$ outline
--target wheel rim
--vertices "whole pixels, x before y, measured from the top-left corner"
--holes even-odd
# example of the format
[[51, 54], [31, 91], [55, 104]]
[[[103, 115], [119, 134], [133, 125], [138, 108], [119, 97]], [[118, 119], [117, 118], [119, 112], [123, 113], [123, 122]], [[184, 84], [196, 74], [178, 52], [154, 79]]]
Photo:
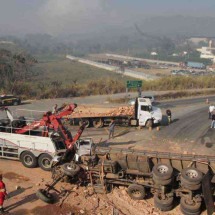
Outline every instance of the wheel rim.
[[41, 162], [43, 166], [43, 167], [48, 168], [50, 167], [51, 163], [50, 159], [46, 158], [43, 158]]
[[51, 196], [51, 195], [48, 191], [44, 190], [41, 190], [42, 194], [47, 197], [50, 198]]
[[79, 126], [82, 126], [85, 122], [85, 127], [89, 127], [90, 123], [90, 121], [88, 120], [80, 120], [79, 122]]
[[85, 120], [82, 124], [85, 123], [85, 127], [89, 127], [90, 123], [90, 121], [89, 120]]
[[33, 158], [29, 155], [25, 155], [24, 157], [24, 161], [27, 165], [31, 165], [33, 162]]
[[193, 178], [193, 179], [198, 177], [198, 172], [195, 170], [189, 170], [186, 172], [186, 176], [190, 177], [188, 178]]
[[188, 206], [193, 206], [197, 204], [192, 200], [186, 199], [184, 199], [185, 204], [190, 205]]
[[159, 173], [164, 174], [166, 174], [168, 171], [169, 170], [167, 166], [163, 165], [160, 165], [157, 169]]
[[99, 128], [103, 126], [103, 121], [101, 119], [97, 119], [93, 121], [93, 124], [95, 128]]
[[74, 165], [76, 164], [69, 164], [69, 166], [68, 164], [66, 168], [69, 170], [74, 170], [76, 166]]
[[134, 196], [136, 198], [141, 197], [141, 192], [138, 190], [136, 189], [132, 191], [132, 196]]

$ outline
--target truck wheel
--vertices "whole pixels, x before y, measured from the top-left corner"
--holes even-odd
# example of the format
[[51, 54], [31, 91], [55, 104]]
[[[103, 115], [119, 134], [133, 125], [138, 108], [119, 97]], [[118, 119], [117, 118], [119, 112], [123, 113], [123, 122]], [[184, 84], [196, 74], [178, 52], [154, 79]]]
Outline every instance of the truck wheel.
[[51, 169], [51, 163], [52, 159], [53, 159], [51, 155], [47, 154], [42, 154], [41, 156], [40, 154], [38, 161], [40, 168], [46, 171], [50, 171]]
[[102, 128], [104, 125], [104, 123], [102, 119], [94, 119], [93, 122], [93, 126], [96, 128]]
[[130, 197], [135, 200], [140, 200], [144, 199], [146, 194], [145, 189], [143, 186], [134, 184], [133, 184], [129, 185], [129, 186], [127, 191]]
[[162, 179], [157, 179], [153, 178], [153, 182], [154, 181], [156, 185], [162, 185], [163, 186], [168, 185], [172, 183], [172, 178], [164, 180], [163, 179], [161, 180]]
[[181, 178], [181, 186], [186, 189], [193, 191], [199, 190], [201, 187], [201, 183], [197, 184], [191, 184], [186, 181], [185, 182], [183, 178]]
[[85, 126], [86, 128], [90, 127], [90, 123], [91, 124], [89, 119], [83, 119], [85, 120], [82, 119], [80, 120], [79, 121], [79, 126], [82, 126], [85, 122]]
[[181, 178], [184, 183], [191, 184], [200, 184], [203, 178], [203, 176], [202, 171], [201, 173], [198, 169], [191, 167], [187, 168], [186, 168], [181, 171]]
[[158, 180], [166, 180], [171, 178], [173, 173], [173, 169], [170, 165], [166, 164], [158, 164], [154, 165], [154, 166], [152, 170], [153, 178], [153, 179]]
[[146, 126], [147, 128], [151, 128], [153, 126], [153, 122], [150, 118], [148, 121], [147, 119]]
[[162, 211], [168, 211], [172, 210], [173, 206], [173, 200], [174, 200], [173, 196], [166, 196], [166, 198], [164, 199], [161, 198], [158, 193], [155, 193], [154, 196], [154, 203], [155, 207], [156, 207]]
[[200, 215], [201, 213], [201, 211], [195, 212], [194, 213], [186, 211], [186, 210], [181, 207], [180, 208], [180, 209], [182, 213], [182, 214], [187, 215]]
[[20, 159], [23, 165], [28, 168], [32, 168], [36, 167], [38, 163], [37, 164], [37, 159], [34, 155], [34, 154], [28, 151], [26, 151], [22, 153], [20, 157]]
[[43, 189], [39, 189], [36, 193], [36, 196], [43, 201], [50, 204], [54, 203], [54, 199], [55, 201], [53, 194], [52, 194], [47, 191]]
[[18, 128], [18, 122], [19, 121], [15, 120], [13, 121], [12, 122], [12, 127], [14, 128]]
[[80, 166], [76, 165], [78, 164], [72, 163], [65, 163], [62, 167], [64, 174], [68, 175], [66, 176], [70, 176], [72, 177], [76, 175], [80, 170]]
[[187, 198], [183, 196], [182, 198], [181, 196], [180, 203], [180, 207], [183, 212], [185, 212], [185, 214], [189, 213], [194, 214], [200, 214], [201, 202], [196, 202], [192, 200], [190, 200]]

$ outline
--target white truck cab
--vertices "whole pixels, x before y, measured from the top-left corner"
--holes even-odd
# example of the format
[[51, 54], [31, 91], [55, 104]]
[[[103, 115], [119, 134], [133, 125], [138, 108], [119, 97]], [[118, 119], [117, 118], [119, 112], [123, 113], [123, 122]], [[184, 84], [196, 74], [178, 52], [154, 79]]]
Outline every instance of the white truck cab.
[[161, 122], [162, 118], [162, 113], [160, 108], [153, 106], [152, 105], [151, 100], [148, 98], [137, 98], [135, 104], [135, 120], [132, 120], [131, 123], [133, 125], [137, 125], [142, 126], [151, 127], [155, 124], [159, 124]]
[[93, 151], [95, 146], [93, 142], [93, 139], [91, 138], [86, 138], [84, 139], [79, 139], [76, 143], [76, 148], [75, 161], [78, 162], [81, 156], [86, 155], [92, 155], [92, 151]]

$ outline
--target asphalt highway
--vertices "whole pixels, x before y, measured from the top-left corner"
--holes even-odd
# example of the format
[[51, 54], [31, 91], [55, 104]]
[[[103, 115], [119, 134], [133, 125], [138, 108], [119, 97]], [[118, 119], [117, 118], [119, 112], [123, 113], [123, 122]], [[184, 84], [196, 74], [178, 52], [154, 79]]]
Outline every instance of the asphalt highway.
[[[210, 128], [211, 121], [208, 117], [208, 110], [209, 104], [205, 104], [206, 98], [209, 99], [210, 104], [215, 103], [215, 96], [210, 96], [210, 97], [204, 97], [181, 99], [158, 102], [154, 105], [161, 107], [163, 114], [163, 120], [160, 132], [155, 130], [150, 132], [146, 129], [138, 130], [134, 128], [118, 128], [117, 133], [121, 133], [117, 137], [109, 141], [107, 139], [107, 130], [90, 128], [86, 129], [83, 136], [91, 136], [98, 142], [108, 143], [107, 145], [124, 147], [126, 145], [130, 147], [138, 148], [142, 147], [148, 149], [156, 148], [158, 150], [189, 151], [188, 152], [200, 154], [214, 155], [215, 149], [215, 129]], [[26, 112], [30, 116], [34, 117], [31, 110], [39, 110], [38, 115], [42, 115], [42, 113], [52, 109], [52, 106], [56, 103], [59, 105], [63, 103], [74, 102], [78, 104], [98, 104], [104, 106], [114, 106], [114, 105], [107, 102], [107, 98], [112, 96], [91, 96], [89, 97], [85, 97], [61, 99], [53, 99], [30, 101], [23, 102], [23, 104], [19, 106], [13, 106], [9, 107], [12, 111], [14, 115], [22, 115], [26, 116]], [[173, 122], [169, 125], [167, 125], [167, 120], [165, 114], [165, 109], [171, 109], [173, 114]], [[115, 104], [115, 106], [125, 105], [126, 104]]]

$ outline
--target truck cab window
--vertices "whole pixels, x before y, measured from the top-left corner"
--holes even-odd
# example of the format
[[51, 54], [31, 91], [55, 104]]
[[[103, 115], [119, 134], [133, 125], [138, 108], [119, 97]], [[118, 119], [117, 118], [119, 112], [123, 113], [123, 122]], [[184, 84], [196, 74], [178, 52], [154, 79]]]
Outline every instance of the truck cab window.
[[150, 112], [150, 107], [148, 106], [142, 105], [141, 107], [141, 111], [145, 111]]

